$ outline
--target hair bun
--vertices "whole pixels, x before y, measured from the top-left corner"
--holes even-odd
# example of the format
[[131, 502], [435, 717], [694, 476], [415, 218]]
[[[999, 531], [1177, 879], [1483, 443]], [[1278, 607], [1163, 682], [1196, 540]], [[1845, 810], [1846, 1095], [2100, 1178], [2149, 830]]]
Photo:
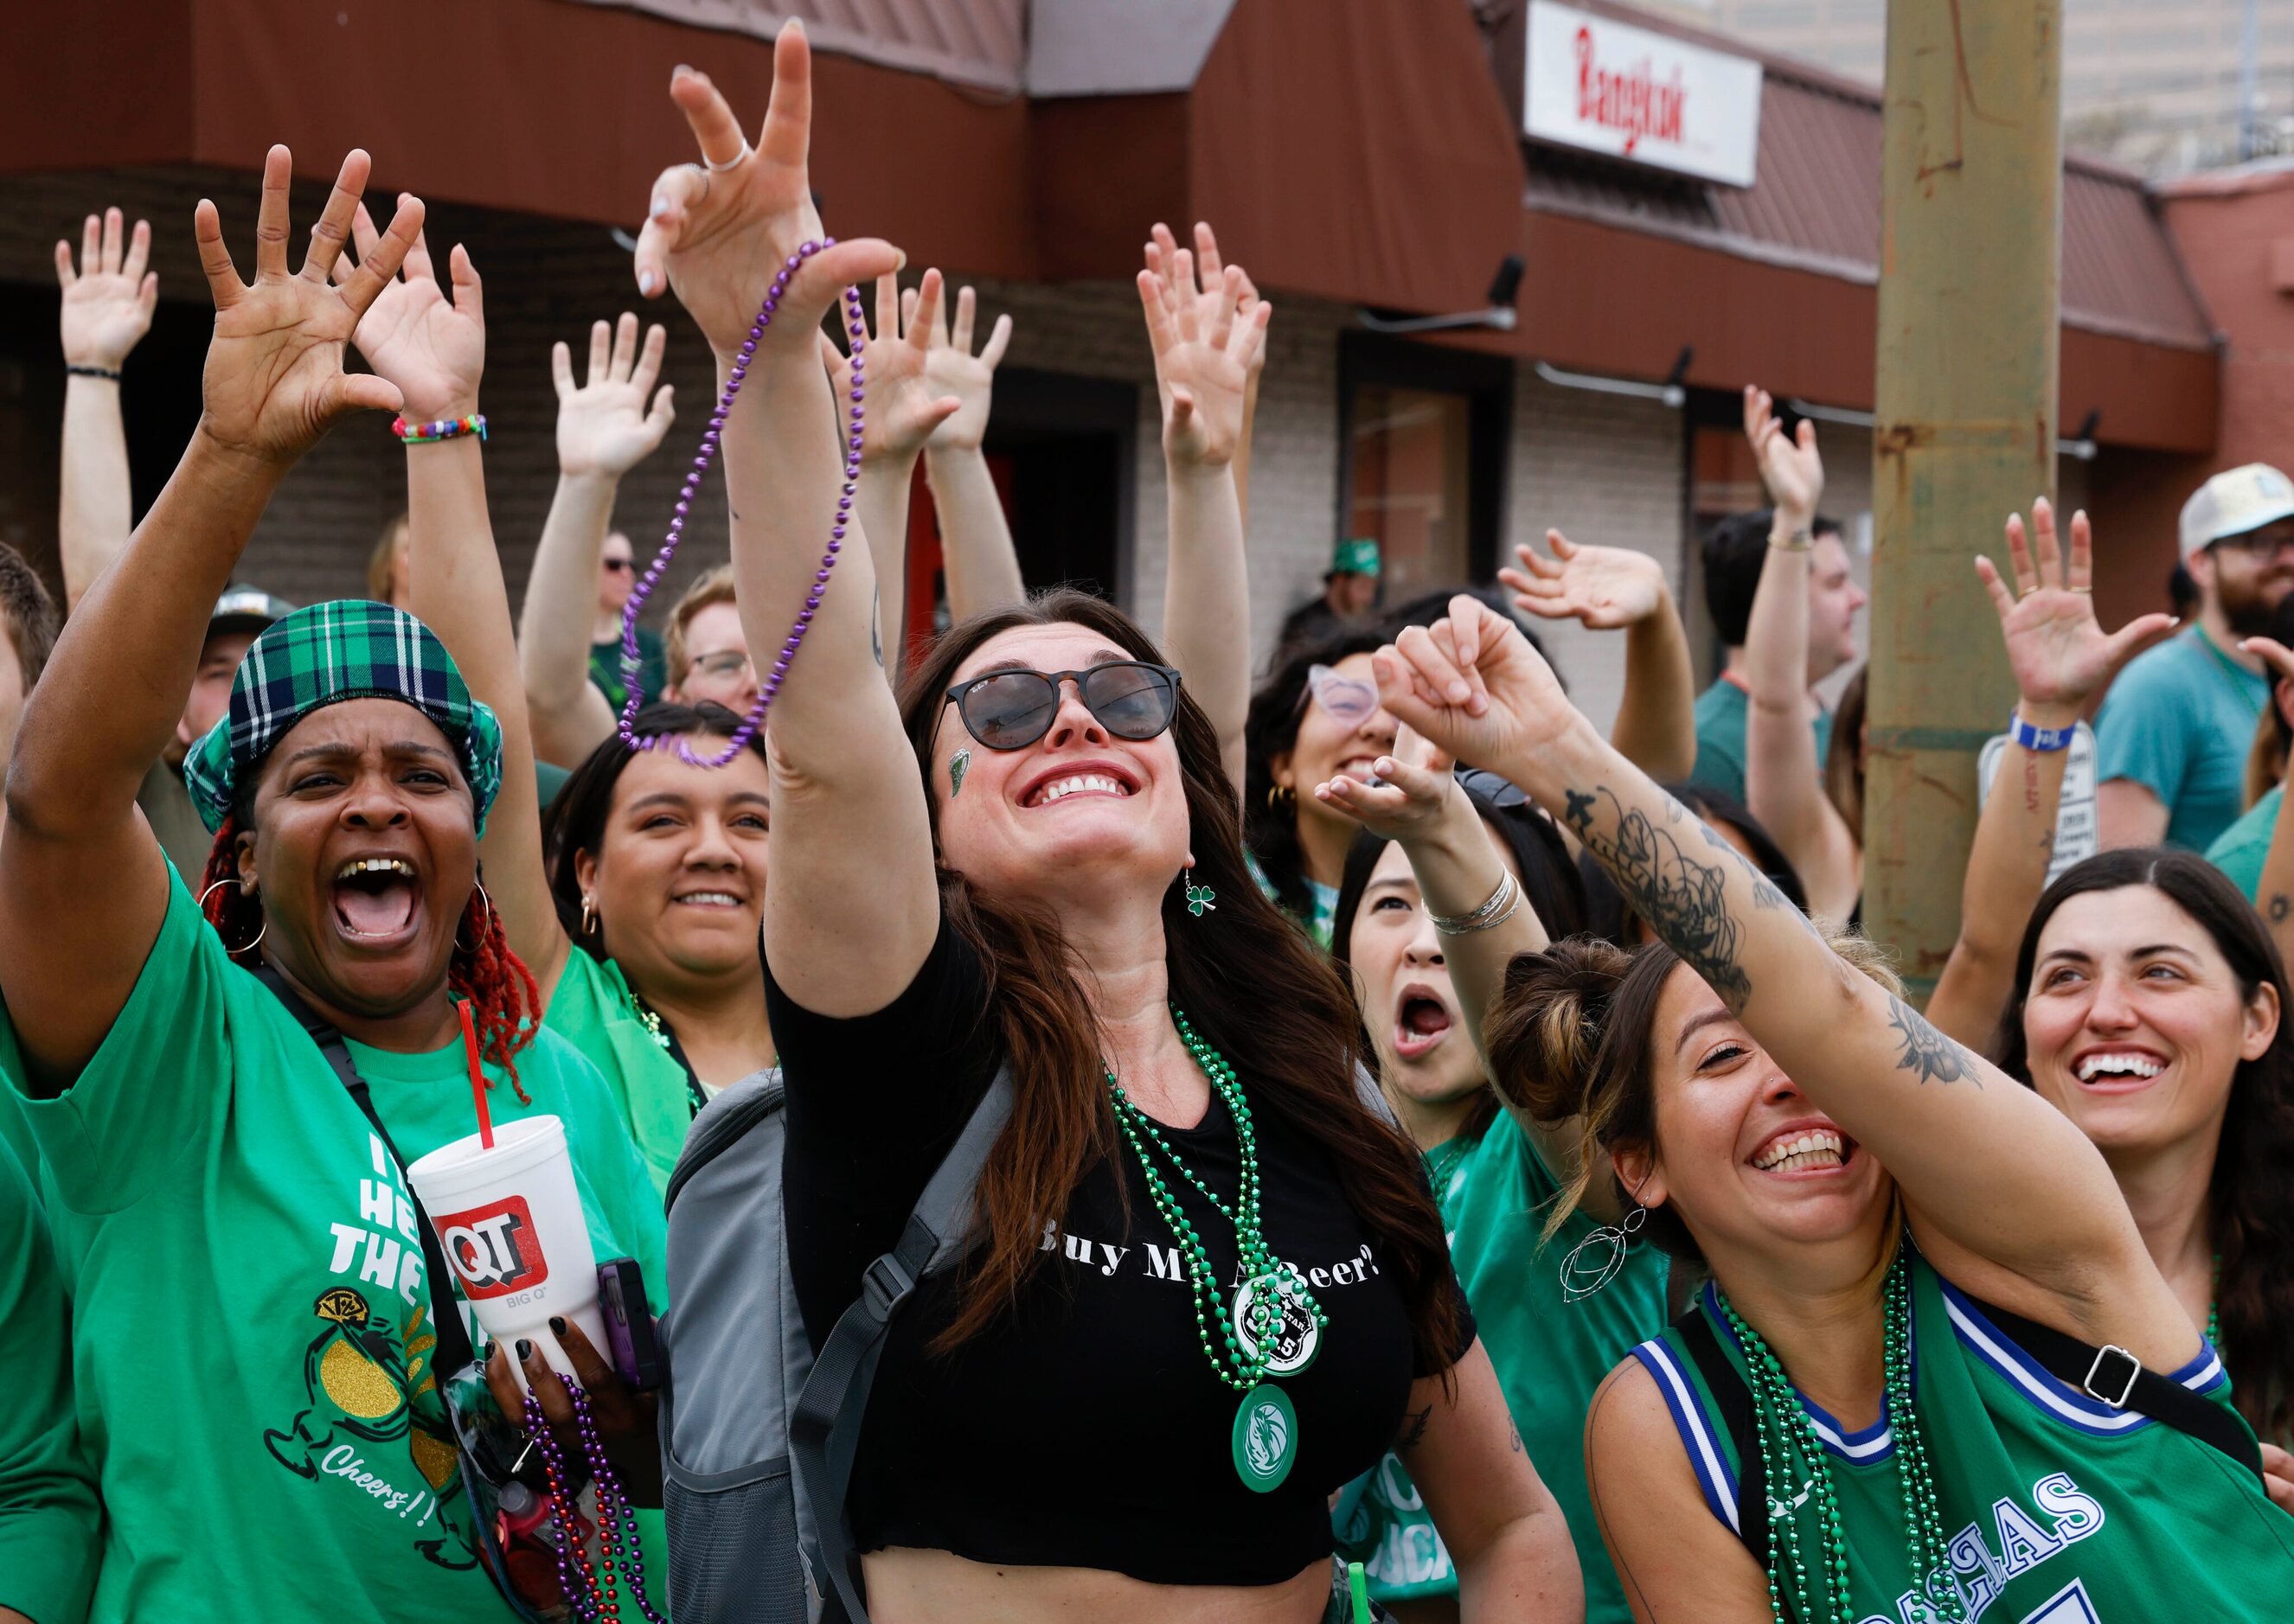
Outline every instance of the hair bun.
[[1493, 1083], [1501, 1096], [1541, 1122], [1558, 1122], [1582, 1113], [1605, 1034], [1612, 998], [1635, 961], [1636, 954], [1594, 937], [1576, 937], [1555, 944], [1542, 953], [1519, 954], [1509, 964], [1501, 993], [1488, 1014], [1485, 1027]]

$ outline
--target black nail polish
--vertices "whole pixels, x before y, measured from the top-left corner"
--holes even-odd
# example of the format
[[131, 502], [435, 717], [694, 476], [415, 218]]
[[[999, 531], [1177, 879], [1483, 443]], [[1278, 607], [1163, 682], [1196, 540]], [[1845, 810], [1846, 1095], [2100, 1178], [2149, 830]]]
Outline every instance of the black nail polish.
[[547, 1321], [553, 1335], [562, 1339], [567, 1333], [566, 1321], [561, 1317], [552, 1317]]
[[521, 1338], [516, 1343], [517, 1356], [522, 1363], [532, 1358], [533, 1351], [532, 1344], [529, 1340]]

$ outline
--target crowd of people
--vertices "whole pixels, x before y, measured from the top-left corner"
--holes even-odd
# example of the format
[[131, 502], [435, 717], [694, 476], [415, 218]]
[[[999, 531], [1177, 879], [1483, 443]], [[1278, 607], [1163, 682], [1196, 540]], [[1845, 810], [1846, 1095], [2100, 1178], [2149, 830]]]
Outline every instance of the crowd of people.
[[[704, 74], [671, 80], [698, 150], [661, 174], [634, 255], [640, 298], [675, 297], [714, 353], [721, 392], [700, 429], [660, 382], [667, 333], [625, 313], [554, 353], [559, 481], [515, 613], [488, 512], [484, 283], [462, 247], [435, 256], [417, 199], [370, 214], [355, 150], [292, 264], [287, 150], [269, 152], [253, 237], [202, 201], [192, 225], [216, 313], [196, 432], [140, 524], [132, 519], [120, 373], [155, 308], [147, 226], [110, 209], [57, 251], [66, 367], [58, 604], [20, 556], [0, 547], [0, 1621], [258, 1618], [1046, 1620], [2265, 1621], [2294, 1609], [2294, 827], [2278, 817], [2294, 719], [2294, 483], [2262, 466], [2217, 475], [2184, 510], [2190, 616], [2098, 624], [2089, 521], [2035, 503], [1976, 564], [2014, 680], [2013, 717], [1963, 873], [1941, 851], [1887, 854], [1963, 892], [1962, 934], [1923, 1010], [1863, 932], [1863, 673], [1830, 705], [1816, 687], [1857, 661], [1857, 586], [1813, 430], [1747, 388], [1744, 425], [1769, 500], [1704, 540], [1703, 583], [1723, 664], [1701, 694], [1684, 620], [1653, 556], [1547, 534], [1490, 584], [1385, 605], [1377, 540], [1350, 536], [1273, 649], [1250, 645], [1248, 454], [1273, 305], [1208, 231], [1152, 231], [1137, 284], [1159, 392], [1170, 532], [1160, 636], [1094, 596], [1026, 589], [982, 447], [1011, 324], [879, 239], [827, 237], [809, 187], [810, 61], [793, 22], [755, 141]], [[405, 1169], [476, 1131], [473, 1090], [492, 1128], [555, 1119], [596, 1257], [632, 1263], [611, 1348], [561, 1317], [533, 1338], [489, 1339]], [[266, 502], [324, 434], [373, 434], [394, 413], [407, 481], [358, 598], [292, 606], [239, 574]], [[776, 1404], [787, 1349], [859, 1388], [859, 1422], [809, 1480], [799, 1412], [793, 1539], [759, 1508], [790, 1499], [789, 1453], [726, 1462], [691, 1417]], [[701, 479], [725, 482], [731, 553], [662, 610], [647, 532], [616, 492], [683, 423]], [[769, 1232], [697, 1234], [696, 1155], [784, 1133]], [[796, 1305], [701, 1354], [673, 1283], [707, 1246]], [[1535, 629], [1559, 619], [1622, 637], [1625, 686], [1606, 732], [1574, 705]], [[921, 459], [945, 540], [947, 631], [907, 644], [907, 506]], [[2053, 873], [2069, 757], [2092, 713], [2102, 851]], [[983, 1121], [956, 1246], [890, 1268]], [[877, 1314], [858, 1377], [839, 1340]]]

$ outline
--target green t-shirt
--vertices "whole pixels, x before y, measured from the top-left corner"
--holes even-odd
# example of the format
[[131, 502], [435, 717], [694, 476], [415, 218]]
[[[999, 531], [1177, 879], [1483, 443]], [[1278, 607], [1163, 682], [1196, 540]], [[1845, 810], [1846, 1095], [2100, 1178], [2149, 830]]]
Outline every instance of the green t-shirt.
[[[1426, 1158], [1458, 1274], [1517, 1426], [1536, 1469], [1565, 1513], [1584, 1579], [1588, 1624], [1629, 1624], [1631, 1616], [1592, 1514], [1584, 1466], [1583, 1421], [1592, 1393], [1620, 1360], [1664, 1326], [1668, 1259], [1652, 1245], [1637, 1241], [1619, 1274], [1599, 1291], [1573, 1303], [1564, 1300], [1558, 1272], [1563, 1257], [1598, 1226], [1590, 1215], [1575, 1212], [1541, 1251], [1538, 1238], [1559, 1187], [1525, 1132], [1501, 1112], [1476, 1142], [1438, 1146]], [[1372, 1596], [1382, 1602], [1457, 1595], [1458, 1576], [1404, 1466], [1390, 1452], [1375, 1468], [1340, 1540], [1363, 1563]]]
[[[619, 637], [590, 646], [589, 678], [600, 690], [616, 712], [627, 702], [628, 694], [622, 678], [622, 643]], [[665, 648], [660, 635], [642, 625], [638, 630], [640, 683], [647, 704], [660, 701], [665, 683]]]
[[557, 1034], [596, 1068], [622, 1116], [624, 1133], [643, 1159], [657, 1195], [663, 1195], [698, 1105], [691, 1077], [643, 1019], [620, 968], [610, 962], [601, 962], [577, 946], [570, 950], [543, 1020], [546, 1028]]
[[2206, 859], [2230, 878], [2252, 903], [2257, 901], [2263, 866], [2275, 828], [2283, 795], [2283, 786], [2274, 786], [2221, 834], [2206, 850]]
[[22, 1613], [37, 1624], [76, 1624], [85, 1616], [97, 1573], [100, 1513], [93, 1472], [79, 1445], [71, 1391], [69, 1309], [46, 1222], [31, 1180], [12, 1150], [0, 1143], [0, 1372], [5, 1372], [6, 1394], [0, 1405], [0, 1605]]
[[2196, 625], [2133, 660], [2113, 681], [2095, 720], [2098, 784], [2127, 779], [2148, 787], [2168, 811], [2166, 842], [2203, 853], [2238, 817], [2241, 809], [2244, 765], [2271, 686], [2266, 678], [2237, 664]]
[[[1694, 714], [1697, 754], [1689, 782], [1725, 793], [1741, 804], [1746, 803], [1745, 765], [1749, 697], [1746, 690], [1723, 678], [1715, 680], [1696, 701]], [[1812, 723], [1817, 762], [1821, 769], [1828, 751], [1834, 718], [1820, 706]]]
[[[2282, 1624], [2294, 1595], [2294, 1520], [2271, 1505], [2259, 1481], [2208, 1444], [2131, 1410], [2113, 1409], [2053, 1376], [1915, 1253], [1912, 1263], [1914, 1399], [1940, 1510], [1941, 1536], [1966, 1618], [2023, 1624]], [[1916, 1617], [1891, 1417], [1856, 1432], [1802, 1399], [1826, 1448], [1846, 1543], [1854, 1616], [1883, 1623]], [[1761, 1466], [1742, 1462], [1681, 1331], [1673, 1327], [1633, 1352], [1658, 1383], [1714, 1516], [1736, 1531], [1738, 1474]], [[2229, 1381], [2212, 1347], [2202, 1344], [2199, 1356], [2169, 1376], [2229, 1410]], [[1709, 1286], [1690, 1311], [1704, 1318], [1741, 1379], [1744, 1357]], [[1802, 1550], [1823, 1550], [1826, 1538], [1816, 1496], [1795, 1499]], [[1793, 1577], [1781, 1576], [1790, 1615]], [[1810, 1573], [1812, 1604], [1822, 1582]]]
[[[92, 1620], [234, 1620], [288, 1600], [340, 1619], [470, 1620], [503, 1617], [504, 1607], [472, 1552], [464, 1494], [428, 1356], [435, 1344], [419, 1234], [401, 1172], [320, 1051], [259, 980], [232, 963], [179, 883], [135, 987], [95, 1055], [61, 1096], [20, 1101], [42, 1152], [41, 1192], [73, 1303], [72, 1379], [79, 1431], [108, 1514]], [[666, 1276], [662, 1206], [605, 1088], [573, 1048], [545, 1029], [517, 1060], [528, 1104], [489, 1066], [496, 1121], [550, 1112], [564, 1122], [596, 1255], [637, 1257], [658, 1307]], [[469, 1085], [460, 1041], [430, 1054], [394, 1054], [351, 1043], [351, 1055], [399, 1149], [411, 1160], [473, 1129]], [[0, 1069], [19, 1093], [27, 1081], [12, 1024], [0, 1023]]]
[[1325, 952], [1330, 950], [1338, 889], [1306, 878], [1312, 908], [1311, 916], [1303, 919], [1290, 914], [1255, 854], [1245, 852], [1247, 868], [1264, 896], [1283, 912]]

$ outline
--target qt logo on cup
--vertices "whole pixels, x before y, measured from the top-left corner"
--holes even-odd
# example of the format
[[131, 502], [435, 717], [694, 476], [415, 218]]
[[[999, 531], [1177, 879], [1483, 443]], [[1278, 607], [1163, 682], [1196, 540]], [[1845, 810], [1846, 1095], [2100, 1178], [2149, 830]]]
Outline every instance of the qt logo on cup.
[[462, 1281], [464, 1295], [474, 1301], [504, 1295], [538, 1285], [549, 1279], [549, 1267], [525, 1198], [514, 1194], [481, 1207], [440, 1216], [435, 1222], [447, 1257]]

